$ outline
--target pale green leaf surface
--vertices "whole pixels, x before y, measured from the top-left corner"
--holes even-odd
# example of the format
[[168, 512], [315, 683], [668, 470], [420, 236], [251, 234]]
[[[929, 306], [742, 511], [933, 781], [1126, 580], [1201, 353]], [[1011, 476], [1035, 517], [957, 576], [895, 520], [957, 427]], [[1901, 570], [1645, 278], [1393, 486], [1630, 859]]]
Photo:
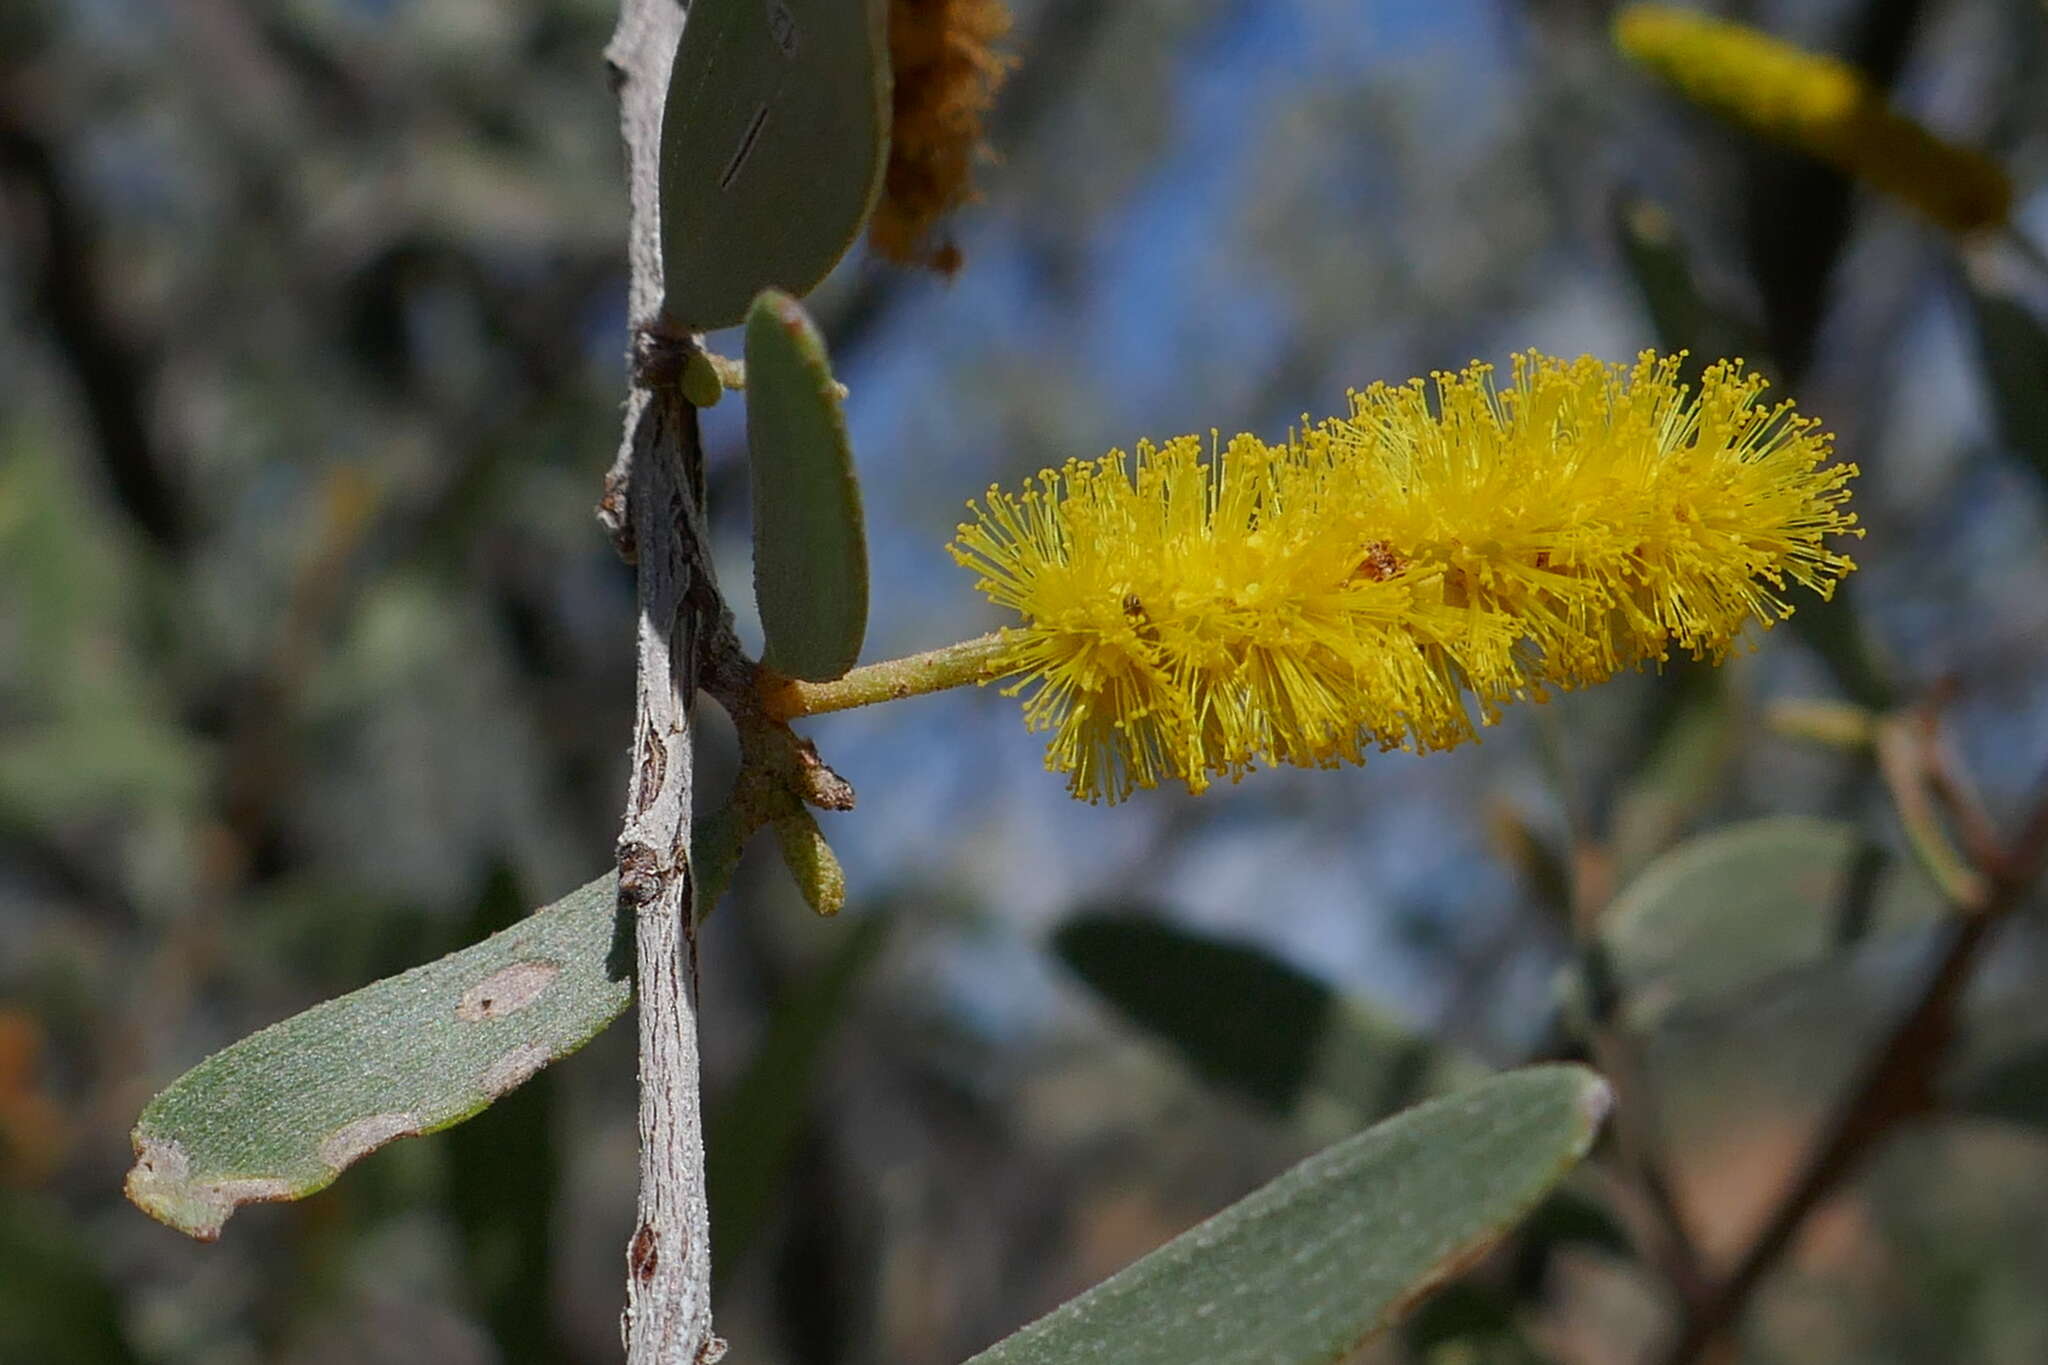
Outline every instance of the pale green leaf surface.
[[757, 292], [773, 286], [802, 297], [820, 282], [857, 238], [879, 192], [887, 156], [891, 88], [886, 37], [887, 0], [693, 0], [673, 66], [664, 113], [660, 194], [666, 318], [687, 330], [710, 330], [740, 322]]
[[630, 956], [615, 953], [616, 877], [609, 873], [476, 945], [319, 1005], [250, 1036], [199, 1063], [150, 1102], [132, 1135], [137, 1158], [125, 1184], [128, 1197], [152, 1217], [202, 1240], [212, 1240], [237, 1207], [250, 1202], [299, 1198], [323, 1188], [352, 1162], [395, 1139], [440, 1130], [475, 1114], [549, 1063], [579, 1048], [624, 1010], [631, 997]]
[[844, 674], [857, 661], [865, 632], [868, 604], [867, 562], [861, 497], [839, 398], [821, 338], [799, 304], [787, 296], [770, 290], [755, 301], [746, 326], [747, 416], [753, 513], [755, 590], [765, 642], [764, 663], [790, 677], [826, 682]]
[[1258, 1191], [974, 1358], [969, 1365], [1191, 1365], [1316, 1365], [1341, 1359], [1485, 1253], [1586, 1153], [1611, 1102], [1604, 1082], [1581, 1067], [1545, 1066], [1508, 1073], [1400, 1115], [1315, 1155]]
[[1600, 923], [1600, 945], [1629, 1023], [1645, 1027], [1676, 1007], [1713, 1000], [1791, 969], [1815, 966], [1869, 938], [1929, 922], [1941, 913], [1941, 899], [1914, 867], [1889, 856], [1848, 824], [1801, 817], [1774, 817], [1733, 825], [1687, 842], [1650, 864], [1618, 897]]

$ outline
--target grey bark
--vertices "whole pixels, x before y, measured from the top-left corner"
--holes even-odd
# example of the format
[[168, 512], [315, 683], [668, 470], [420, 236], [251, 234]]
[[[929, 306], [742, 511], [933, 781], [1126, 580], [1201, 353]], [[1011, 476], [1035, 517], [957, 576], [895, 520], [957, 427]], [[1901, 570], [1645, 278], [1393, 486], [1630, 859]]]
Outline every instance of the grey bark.
[[[716, 590], [700, 580], [697, 503], [701, 458], [695, 415], [672, 383], [650, 382], [641, 337], [619, 455], [607, 480], [599, 514], [638, 569], [637, 688], [629, 795], [618, 845], [621, 905], [634, 914], [640, 1078], [638, 1218], [627, 1248], [627, 1304], [622, 1323], [629, 1365], [708, 1365], [725, 1351], [710, 1325], [710, 1229], [705, 1193], [691, 880], [687, 853], [691, 811], [691, 731], [697, 629], [691, 604]], [[659, 216], [660, 125], [669, 71], [685, 17], [680, 0], [622, 0], [620, 20], [605, 55], [618, 93], [629, 180], [630, 318], [638, 329], [657, 319], [662, 294]]]

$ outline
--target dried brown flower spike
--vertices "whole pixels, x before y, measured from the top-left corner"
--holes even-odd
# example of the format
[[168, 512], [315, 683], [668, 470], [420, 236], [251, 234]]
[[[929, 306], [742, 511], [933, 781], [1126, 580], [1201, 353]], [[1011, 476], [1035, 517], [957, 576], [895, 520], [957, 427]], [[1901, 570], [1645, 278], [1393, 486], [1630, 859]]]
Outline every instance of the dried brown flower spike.
[[974, 162], [985, 153], [982, 122], [1013, 59], [992, 49], [1011, 29], [1011, 17], [1003, 0], [891, 0], [889, 43], [894, 82], [891, 147], [882, 196], [869, 226], [872, 249], [890, 261], [923, 266], [949, 275], [959, 268], [961, 253], [951, 241], [933, 241], [933, 227], [946, 214], [978, 197], [972, 182]]

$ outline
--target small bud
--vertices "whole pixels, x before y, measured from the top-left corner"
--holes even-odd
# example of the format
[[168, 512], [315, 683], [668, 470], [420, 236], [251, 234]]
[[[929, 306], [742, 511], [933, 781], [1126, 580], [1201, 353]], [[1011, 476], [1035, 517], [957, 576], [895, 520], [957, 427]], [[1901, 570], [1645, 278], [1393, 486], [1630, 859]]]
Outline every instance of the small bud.
[[845, 903], [846, 888], [843, 870], [814, 818], [801, 808], [795, 813], [777, 818], [774, 824], [783, 859], [810, 907], [821, 916], [836, 915]]
[[701, 409], [715, 406], [723, 396], [725, 386], [714, 360], [702, 351], [692, 351], [686, 360], [681, 378], [681, 388], [683, 395], [692, 405]]
[[1809, 699], [1777, 703], [1766, 711], [1767, 728], [1784, 737], [1847, 751], [1868, 750], [1875, 741], [1878, 716], [1866, 708], [1848, 703]]

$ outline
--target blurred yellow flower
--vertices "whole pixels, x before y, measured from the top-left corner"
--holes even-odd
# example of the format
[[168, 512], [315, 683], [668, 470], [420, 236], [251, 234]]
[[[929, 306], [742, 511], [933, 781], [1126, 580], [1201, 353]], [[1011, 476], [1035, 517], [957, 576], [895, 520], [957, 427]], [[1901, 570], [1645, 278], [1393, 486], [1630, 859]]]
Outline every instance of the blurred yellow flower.
[[1893, 110], [1854, 66], [1809, 52], [1742, 25], [1655, 3], [1623, 6], [1614, 19], [1615, 40], [1623, 52], [1695, 102], [1738, 125], [1811, 154], [1911, 206], [1939, 226], [1961, 234], [2001, 226], [2007, 221], [2012, 201], [2011, 181], [1998, 165], [1977, 152], [1950, 143]]
[[1275, 446], [1241, 435], [1219, 451], [1190, 436], [1044, 472], [1016, 493], [992, 488], [950, 548], [994, 602], [1020, 612], [991, 675], [1015, 678], [1030, 726], [1052, 732], [1047, 761], [1081, 798], [1117, 800], [1171, 777], [1197, 790], [1266, 762], [1318, 767], [1361, 761], [1368, 748], [1441, 749], [1472, 737], [1508, 701], [1592, 682], [1679, 650], [1719, 659], [1747, 622], [1787, 617], [1791, 583], [1828, 595], [1854, 563], [1827, 545], [1829, 536], [1860, 533], [1845, 506], [1854, 466], [1828, 463], [1829, 438], [1787, 405], [1763, 405], [1764, 380], [1728, 361], [1709, 368], [1695, 397], [1677, 379], [1679, 360], [1644, 354], [1633, 367], [1518, 355], [1504, 391], [1487, 365], [1351, 395], [1351, 411]]

